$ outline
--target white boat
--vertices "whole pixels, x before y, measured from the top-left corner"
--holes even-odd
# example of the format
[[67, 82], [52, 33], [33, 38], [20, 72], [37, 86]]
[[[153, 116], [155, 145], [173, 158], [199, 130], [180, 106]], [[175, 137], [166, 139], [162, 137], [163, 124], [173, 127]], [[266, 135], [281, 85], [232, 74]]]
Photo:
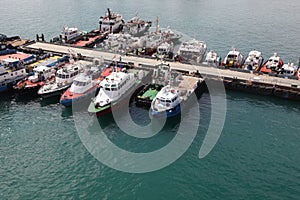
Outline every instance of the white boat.
[[204, 63], [203, 61], [203, 64], [206, 64], [210, 66], [218, 66], [220, 65], [220, 61], [221, 59], [217, 54], [215, 51], [211, 50], [207, 53]]
[[176, 115], [180, 113], [181, 112], [180, 103], [181, 103], [183, 99], [179, 97], [179, 91], [169, 85], [168, 85], [164, 87], [157, 93], [151, 104], [151, 115], [154, 116], [161, 116], [166, 115], [167, 117], [171, 117]]
[[161, 28], [160, 30], [161, 34], [168, 38], [168, 41], [175, 43], [179, 41], [179, 40], [182, 36], [182, 34], [177, 33], [172, 30], [168, 27], [169, 28]]
[[251, 50], [253, 51], [250, 51], [247, 57], [243, 66], [243, 69], [246, 70], [255, 71], [259, 69], [263, 63], [263, 59], [262, 54], [261, 52], [256, 50]]
[[106, 15], [105, 16], [101, 16], [99, 20], [99, 24], [100, 26], [99, 28], [100, 32], [118, 33], [118, 32], [122, 31], [124, 22], [121, 14], [111, 12], [111, 11], [108, 7]]
[[156, 54], [153, 54], [153, 57], [155, 57], [159, 59], [166, 58], [164, 57], [171, 59], [172, 59], [173, 55], [173, 52], [174, 46], [172, 42], [164, 42], [157, 47], [157, 51]]
[[78, 101], [86, 98], [90, 95], [94, 93], [98, 90], [100, 81], [99, 79], [93, 79], [93, 78], [92, 74], [89, 74], [85, 72], [81, 73], [74, 79], [72, 84], [71, 87], [66, 90], [62, 95], [60, 99], [60, 103], [67, 107], [72, 105], [73, 100], [74, 101]]
[[200, 63], [206, 51], [206, 45], [204, 41], [200, 41], [195, 39], [191, 39], [191, 40], [183, 42], [179, 47], [178, 56], [179, 61], [183, 60], [183, 61], [195, 63]]
[[285, 77], [292, 77], [296, 75], [297, 73], [297, 67], [293, 65], [295, 64], [293, 63], [286, 63], [288, 64], [283, 64], [282, 68], [280, 69], [279, 74], [281, 74]]
[[73, 63], [64, 66], [56, 72], [55, 81], [48, 82], [44, 85], [38, 90], [38, 94], [42, 96], [44, 98], [60, 95], [68, 88], [69, 88], [78, 74], [83, 71], [83, 67], [78, 63]]
[[4, 59], [3, 59], [1, 64], [0, 65], [0, 92], [1, 92], [5, 91], [11, 87], [16, 84], [17, 81], [21, 80], [26, 77], [27, 74], [25, 69], [24, 67], [18, 59], [8, 58]]
[[78, 30], [78, 28], [73, 28], [75, 27], [70, 28], [66, 26], [64, 27], [63, 28], [63, 29], [60, 35], [59, 36], [60, 40], [64, 43], [66, 43], [71, 40], [81, 35], [81, 34]]
[[137, 80], [141, 80], [145, 76], [144, 75], [143, 71], [139, 71], [137, 77], [136, 77], [134, 73], [127, 73], [120, 71], [118, 72], [113, 72], [103, 80], [100, 84], [100, 90], [96, 97], [94, 99], [93, 98], [88, 110], [91, 113], [96, 113], [98, 117], [99, 116], [108, 112], [111, 111], [111, 106], [114, 105], [119, 104], [121, 103], [121, 99], [126, 99], [124, 98], [128, 96], [135, 90], [135, 86], [139, 83]]
[[125, 32], [130, 34], [131, 35], [135, 37], [139, 37], [143, 35], [148, 31], [152, 24], [151, 21], [145, 22], [145, 21], [141, 19], [136, 15], [136, 16], [131, 19], [131, 20], [127, 22], [125, 29]]
[[226, 56], [222, 62], [222, 65], [226, 67], [233, 67], [237, 68], [242, 66], [244, 61], [244, 57], [243, 56], [240, 52], [235, 49], [234, 49], [230, 51], [229, 52]]
[[186, 102], [195, 91], [198, 86], [198, 82], [193, 81], [195, 80], [188, 79], [191, 78], [187, 76], [183, 78], [182, 75], [176, 76], [176, 78], [171, 83], [170, 77], [172, 73], [169, 71], [170, 72], [164, 75], [169, 76], [169, 83], [160, 90], [152, 101], [151, 105], [150, 114], [154, 117], [160, 118], [165, 117], [172, 117], [178, 115], [182, 110], [183, 106], [185, 106]]

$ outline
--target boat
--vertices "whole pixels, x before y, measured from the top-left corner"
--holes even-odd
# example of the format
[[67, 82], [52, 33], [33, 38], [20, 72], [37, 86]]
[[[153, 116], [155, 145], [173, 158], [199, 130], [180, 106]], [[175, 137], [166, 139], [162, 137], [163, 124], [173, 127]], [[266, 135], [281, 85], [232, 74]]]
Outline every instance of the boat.
[[175, 59], [175, 60], [183, 62], [196, 63], [200, 63], [206, 51], [206, 46], [205, 42], [194, 39], [192, 39], [182, 43], [179, 48], [179, 50]]
[[127, 23], [125, 27], [125, 32], [135, 37], [139, 37], [144, 35], [149, 29], [151, 27], [152, 23], [151, 21], [145, 21], [139, 18], [138, 14], [131, 19]]
[[293, 65], [295, 64], [293, 63], [286, 63], [288, 64], [283, 64], [282, 68], [281, 68], [279, 72], [278, 70], [278, 74], [283, 76], [284, 77], [293, 77], [297, 75], [297, 67]]
[[172, 77], [172, 71], [169, 70], [168, 73], [165, 73], [165, 79], [168, 79], [169, 83], [162, 87], [160, 91], [155, 96], [151, 103], [150, 111], [150, 115], [156, 118], [162, 118], [167, 117], [165, 118], [173, 117], [181, 113], [182, 109], [185, 105], [190, 96], [194, 93], [197, 88], [199, 83], [190, 77], [186, 76], [184, 77], [180, 74], [175, 73]]
[[87, 98], [98, 90], [100, 81], [99, 79], [93, 80], [91, 75], [86, 73], [81, 73], [75, 78], [70, 88], [65, 91], [62, 95], [60, 99], [60, 103], [65, 106], [67, 107], [72, 106], [72, 103], [77, 100], [81, 100], [86, 97]]
[[142, 45], [144, 50], [143, 54], [146, 55], [152, 56], [157, 50], [158, 46], [159, 46], [166, 41], [166, 37], [160, 34], [156, 34], [150, 33], [142, 37], [141, 38]]
[[256, 50], [251, 50], [253, 51], [250, 51], [247, 57], [243, 66], [243, 69], [246, 70], [252, 71], [256, 71], [260, 68], [263, 63], [263, 59], [262, 54], [261, 52]]
[[300, 67], [299, 65], [297, 72], [297, 75], [299, 81], [300, 79]]
[[277, 53], [273, 53], [275, 54], [269, 58], [263, 65], [260, 69], [259, 71], [263, 73], [267, 73], [265, 74], [272, 73], [278, 73], [278, 72], [281, 68], [283, 66], [283, 62], [281, 58], [279, 57]]
[[79, 101], [88, 97], [92, 94], [98, 91], [100, 86], [100, 82], [106, 77], [110, 75], [113, 71], [119, 71], [122, 69], [119, 67], [109, 66], [102, 70], [101, 73], [96, 70], [92, 70], [84, 72], [80, 74], [74, 79], [72, 84], [70, 88], [69, 88], [62, 94], [60, 99], [60, 103], [67, 107], [71, 106], [74, 100]]
[[172, 59], [173, 57], [173, 52], [174, 46], [172, 42], [164, 42], [158, 46], [157, 49], [156, 53], [151, 56], [158, 58], [156, 59], [159, 59], [167, 58]]
[[163, 85], [161, 84], [154, 84], [150, 83], [150, 84], [145, 85], [142, 90], [138, 93], [135, 99], [137, 105], [139, 106], [150, 107], [153, 100], [159, 91], [162, 89]]
[[83, 68], [80, 63], [71, 63], [64, 66], [56, 72], [55, 80], [53, 81], [48, 82], [44, 85], [38, 90], [38, 94], [44, 98], [60, 95], [68, 88], [70, 87], [73, 81], [79, 73], [83, 71]]
[[121, 14], [111, 12], [111, 11], [108, 7], [107, 9], [107, 14], [106, 12], [105, 16], [101, 16], [99, 20], [99, 28], [100, 32], [118, 33], [121, 31], [122, 31], [124, 22]]
[[64, 43], [68, 43], [74, 39], [80, 36], [81, 34], [82, 33], [77, 30], [79, 29], [75, 27], [71, 27], [71, 28], [67, 26], [64, 26], [62, 31], [60, 35], [59, 34], [59, 39]]
[[214, 66], [216, 67], [220, 65], [221, 63], [221, 58], [219, 57], [215, 51], [211, 50], [207, 53], [207, 54], [205, 58], [205, 61], [202, 63], [210, 66]]
[[0, 92], [2, 92], [6, 91], [11, 88], [19, 81], [26, 77], [27, 75], [26, 71], [24, 67], [21, 63], [20, 60], [11, 58], [6, 58], [1, 61], [0, 68]]
[[239, 68], [240, 67], [243, 65], [244, 59], [243, 55], [238, 51], [235, 49], [234, 49], [230, 51], [229, 52], [226, 56], [222, 62], [222, 66], [229, 67]]
[[172, 42], [175, 44], [180, 40], [181, 37], [182, 39], [182, 34], [177, 33], [172, 30], [168, 27], [166, 28], [161, 28], [160, 30], [161, 34], [168, 38], [167, 41]]
[[164, 87], [157, 93], [151, 104], [151, 112], [150, 112], [152, 116], [157, 117], [166, 115], [167, 119], [169, 117], [175, 116], [181, 112], [180, 104], [183, 100], [184, 99], [180, 98], [179, 91], [169, 85], [168, 85]]
[[136, 73], [130, 72], [127, 73], [122, 71], [112, 73], [104, 79], [100, 84], [100, 90], [96, 97], [92, 99], [92, 101], [89, 106], [88, 112], [92, 114], [96, 114], [98, 117], [107, 113], [111, 112], [112, 106], [120, 106], [126, 102], [126, 97], [129, 97], [135, 91], [136, 87], [140, 83], [144, 76], [144, 72], [142, 70], [138, 70]]
[[55, 74], [55, 69], [51, 67], [47, 67], [42, 65], [40, 66], [38, 66], [33, 69], [33, 75], [31, 75], [18, 82], [13, 88], [14, 88], [16, 92], [24, 94], [29, 94], [27, 93], [33, 94], [37, 94], [37, 92], [44, 84], [45, 86], [46, 81], [54, 80]]

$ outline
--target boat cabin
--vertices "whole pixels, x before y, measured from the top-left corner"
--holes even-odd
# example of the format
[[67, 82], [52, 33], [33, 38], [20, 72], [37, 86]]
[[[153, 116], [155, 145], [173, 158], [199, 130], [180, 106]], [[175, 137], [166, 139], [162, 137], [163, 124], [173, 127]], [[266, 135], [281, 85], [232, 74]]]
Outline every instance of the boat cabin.
[[92, 81], [92, 77], [85, 74], [79, 74], [74, 80], [70, 88], [70, 92], [77, 94], [81, 94], [86, 92], [88, 90], [94, 86], [94, 82]]
[[180, 103], [179, 99], [179, 95], [178, 91], [173, 88], [170, 87], [170, 86], [166, 86], [162, 88], [160, 92], [159, 91], [155, 99], [156, 105], [158, 107], [162, 109], [164, 108], [167, 109], [174, 107]]
[[266, 67], [267, 69], [271, 69], [273, 71], [277, 70], [278, 66], [279, 68], [280, 62], [280, 58], [275, 52], [274, 56], [270, 57], [267, 63]]
[[240, 67], [242, 65], [243, 59], [243, 55], [238, 51], [234, 49], [235, 50], [229, 51], [229, 52], [225, 58], [222, 64], [223, 66], [234, 67]]
[[66, 42], [79, 36], [81, 34], [79, 33], [77, 28], [74, 28], [64, 27], [60, 35], [60, 38], [62, 42]]
[[281, 69], [281, 72], [279, 72], [285, 76], [285, 77], [289, 77], [293, 76], [297, 73], [297, 69], [295, 68], [294, 63], [287, 63], [289, 64], [284, 64]]
[[111, 11], [108, 7], [106, 15], [105, 16], [101, 16], [99, 20], [100, 27], [99, 28], [100, 32], [106, 32], [108, 31], [110, 33], [117, 33], [121, 31], [122, 29], [123, 22], [122, 15], [115, 13], [111, 12]]
[[41, 81], [47, 81], [45, 80], [52, 78], [50, 77], [54, 76], [54, 72], [53, 69], [45, 66], [37, 66], [37, 67], [33, 69], [33, 73], [34, 73], [33, 75], [28, 77], [28, 80], [32, 82], [33, 83]]

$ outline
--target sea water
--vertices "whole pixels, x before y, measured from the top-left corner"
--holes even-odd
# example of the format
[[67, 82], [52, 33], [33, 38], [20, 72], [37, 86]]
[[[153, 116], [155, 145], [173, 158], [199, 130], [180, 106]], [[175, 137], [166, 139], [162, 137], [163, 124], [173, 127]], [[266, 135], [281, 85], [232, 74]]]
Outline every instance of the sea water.
[[[211, 97], [206, 93], [199, 99], [200, 111], [200, 120], [189, 110], [188, 117], [189, 122], [197, 127], [197, 135], [188, 149], [178, 160], [160, 170], [139, 174], [122, 172], [109, 167], [100, 162], [88, 151], [77, 131], [72, 109], [63, 107], [54, 100], [43, 100], [39, 98], [25, 97], [20, 98], [12, 94], [0, 94], [0, 199], [7, 199], [299, 199], [300, 193], [300, 125], [300, 107], [298, 102], [231, 91], [227, 91], [226, 96], [227, 103], [225, 124], [219, 139], [213, 149], [206, 157], [199, 159], [198, 154], [207, 132], [212, 114]], [[82, 30], [91, 30], [98, 27], [98, 20], [108, 9], [121, 13], [127, 21], [136, 14], [145, 19], [154, 21], [158, 15], [160, 27], [169, 27], [189, 36], [207, 42], [208, 50], [213, 49], [223, 57], [233, 46], [245, 55], [251, 50], [256, 49], [263, 52], [265, 60], [276, 51], [285, 62], [293, 62], [297, 64], [300, 50], [299, 44], [300, 2], [292, 0], [281, 1], [277, 0], [235, 0], [227, 1], [219, 0], [129, 1], [92, 1], [68, 0], [63, 1], [27, 0], [2, 0], [0, 8], [1, 18], [1, 32], [10, 36], [19, 35], [23, 38], [35, 39], [35, 34], [44, 33], [47, 40], [58, 35], [64, 25], [75, 26]], [[142, 140], [126, 136], [113, 121], [110, 115], [100, 120], [108, 138], [121, 148], [139, 152], [146, 152], [161, 148], [169, 143], [175, 136], [181, 124], [174, 123], [165, 128], [157, 137]], [[138, 123], [145, 124], [149, 122], [148, 111], [131, 104], [131, 117]]]

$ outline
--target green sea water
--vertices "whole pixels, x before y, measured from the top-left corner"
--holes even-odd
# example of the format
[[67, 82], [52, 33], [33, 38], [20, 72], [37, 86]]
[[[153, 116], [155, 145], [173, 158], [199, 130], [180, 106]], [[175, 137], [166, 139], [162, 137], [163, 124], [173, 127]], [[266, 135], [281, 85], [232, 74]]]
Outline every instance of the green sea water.
[[[199, 99], [200, 111], [200, 120], [195, 117], [192, 108], [186, 116], [189, 122], [198, 126], [198, 132], [190, 147], [180, 158], [170, 165], [160, 170], [141, 174], [125, 173], [108, 167], [100, 162], [87, 151], [78, 134], [71, 109], [63, 107], [54, 100], [43, 100], [33, 97], [19, 97], [12, 94], [0, 94], [0, 199], [299, 199], [300, 195], [300, 113], [300, 106], [298, 102], [231, 91], [227, 91], [227, 105], [226, 120], [221, 136], [212, 151], [203, 159], [198, 158], [199, 149], [206, 135], [211, 114], [210, 96], [206, 93]], [[254, 48], [261, 51], [266, 58], [276, 50], [285, 62], [292, 61], [296, 63], [299, 55], [299, 16], [300, 3], [292, 0], [283, 1], [271, 0], [260, 1], [236, 0], [229, 1], [215, 0], [208, 1], [200, 0], [180, 1], [131, 1], [127, 2], [113, 1], [58, 1], [28, 0], [14, 1], [2, 0], [0, 8], [1, 18], [1, 33], [34, 39], [36, 33], [44, 33], [48, 39], [59, 33], [63, 25], [76, 26], [80, 29], [89, 30], [98, 27], [98, 19], [109, 7], [114, 11], [122, 13], [126, 19], [131, 18], [137, 11], [141, 17], [153, 20], [158, 16], [162, 27], [168, 26], [198, 39], [205, 40], [209, 49], [213, 49], [223, 57], [233, 45], [245, 54]], [[109, 139], [122, 148], [143, 152], [159, 148], [169, 143], [177, 133], [179, 124], [171, 122], [158, 137], [141, 140], [130, 138], [123, 134], [109, 115], [100, 120], [104, 131]], [[138, 123], [144, 124], [149, 122], [148, 111], [131, 104], [131, 116]]]

